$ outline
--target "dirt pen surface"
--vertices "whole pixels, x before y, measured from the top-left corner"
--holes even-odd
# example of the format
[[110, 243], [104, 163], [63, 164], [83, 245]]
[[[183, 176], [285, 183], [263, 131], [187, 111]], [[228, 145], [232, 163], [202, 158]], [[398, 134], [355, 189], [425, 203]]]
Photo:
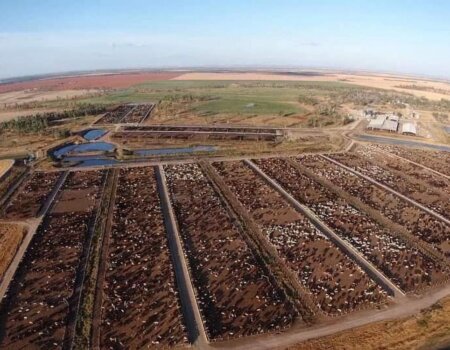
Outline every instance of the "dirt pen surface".
[[[0, 201], [3, 201], [7, 199], [6, 196], [13, 186], [17, 185], [18, 181], [24, 176], [27, 169], [25, 165], [21, 162], [16, 162], [8, 172], [3, 177], [0, 181]], [[0, 212], [1, 215], [1, 209]]]
[[3, 216], [8, 219], [20, 219], [31, 218], [37, 216], [41, 208], [57, 183], [62, 173], [55, 172], [51, 173], [39, 172], [34, 172], [28, 176], [18, 190], [16, 195], [11, 200], [2, 212]]
[[[405, 240], [391, 234], [389, 229], [381, 225], [365, 212], [354, 207], [344, 198], [339, 196], [313, 178], [303, 173], [297, 168], [283, 159], [268, 159], [256, 161], [260, 168], [279, 183], [301, 203], [310, 208], [317, 216], [340, 236], [351, 244], [384, 273], [401, 289], [407, 292], [422, 288], [431, 284], [445, 281], [446, 275], [439, 263], [427, 257], [416, 249], [412, 250]], [[412, 258], [416, 259], [416, 265], [410, 262], [405, 266], [405, 259]]]
[[2, 281], [4, 273], [5, 273], [14, 257], [27, 231], [22, 227], [17, 225], [5, 224], [0, 224], [0, 248], [1, 246], [0, 255], [0, 282]]
[[[450, 226], [443, 221], [437, 218], [424, 210], [385, 190], [358, 176], [354, 175], [350, 172], [330, 162], [329, 166], [332, 170], [328, 174], [328, 178], [350, 194], [380, 213], [394, 223], [400, 226], [410, 234], [433, 246], [433, 248], [449, 257], [450, 255]], [[329, 157], [336, 160], [342, 156], [336, 154]], [[443, 207], [447, 203], [441, 203], [435, 206]]]
[[252, 215], [261, 228], [269, 242], [273, 245], [286, 264], [297, 274], [299, 281], [314, 298], [321, 311], [327, 314], [339, 315], [356, 309], [373, 307], [386, 300], [386, 293], [364, 273], [362, 269], [332, 243], [301, 214], [288, 205], [282, 198], [247, 166], [241, 162], [223, 162], [212, 164], [244, 206]]
[[187, 335], [181, 310], [181, 306], [175, 281], [174, 269], [172, 265], [157, 188], [155, 175], [153, 167], [120, 169], [114, 212], [113, 225], [107, 255], [107, 269], [103, 291], [103, 300], [100, 345], [102, 349], [141, 348], [166, 348], [187, 343]]
[[434, 170], [440, 172], [445, 175], [450, 176], [450, 153], [443, 151], [433, 151], [394, 146], [386, 145], [377, 145], [376, 147], [381, 150], [397, 155], [401, 157], [425, 166]]
[[290, 325], [296, 316], [296, 311], [281, 292], [270, 281], [268, 275], [247, 244], [240, 231], [233, 222], [226, 209], [210, 183], [197, 164], [164, 166], [173, 204], [184, 245], [185, 253], [190, 265], [191, 275], [209, 339], [217, 340], [262, 333], [272, 330], [279, 330]]
[[[87, 172], [71, 173], [67, 179], [56, 202], [59, 209], [51, 212], [46, 217], [35, 235], [15, 276], [7, 296], [2, 302], [1, 306], [0, 341], [0, 348], [5, 349], [34, 348], [61, 348], [68, 333], [67, 329], [71, 324], [69, 317], [69, 310], [78, 301], [74, 294], [76, 277], [80, 268], [79, 264], [89, 232], [94, 220], [99, 202], [104, 175], [103, 171]], [[74, 191], [83, 191], [84, 195], [89, 199], [89, 203], [76, 204], [79, 197], [73, 195]], [[71, 209], [66, 211], [62, 210], [68, 202], [76, 202], [66, 206]], [[72, 194], [67, 196], [67, 191]]]
[[[424, 250], [416, 246], [401, 230], [405, 225], [395, 226], [392, 222], [386, 221], [385, 225], [376, 223], [372, 216], [366, 220], [356, 234], [347, 234], [346, 239], [395, 282], [404, 291], [408, 292], [422, 289], [428, 286], [445, 282], [448, 278], [450, 270], [444, 267], [442, 263]], [[354, 196], [375, 209], [389, 208], [391, 210], [382, 212], [390, 221], [394, 220], [393, 212], [402, 212], [403, 208], [397, 197], [391, 196], [373, 185], [318, 156], [307, 156], [297, 158], [298, 163], [317, 174], [317, 179], [325, 179], [348, 193], [348, 197]], [[371, 205], [370, 197], [383, 202], [377, 207]], [[416, 226], [410, 234], [421, 232], [421, 228]], [[353, 215], [358, 214], [354, 208]], [[445, 229], [441, 226], [437, 230]], [[372, 195], [373, 191], [377, 193]], [[356, 219], [357, 215], [352, 217]]]
[[368, 144], [364, 145], [359, 145], [356, 147], [354, 152], [359, 155], [365, 157], [369, 160], [376, 163], [377, 165], [394, 172], [399, 173], [406, 177], [421, 181], [428, 186], [441, 190], [450, 195], [450, 180], [431, 171], [430, 170], [389, 153], [381, 152], [377, 146]]
[[146, 103], [144, 104], [129, 104], [121, 105], [106, 114], [95, 123], [98, 124], [112, 124], [121, 123], [128, 124], [126, 123], [137, 124], [142, 122], [148, 117], [155, 105], [150, 103]]
[[177, 77], [181, 73], [173, 72], [149, 72], [145, 73], [141, 72], [139, 73], [102, 74], [94, 74], [90, 75], [43, 79], [30, 81], [4, 84], [0, 84], [0, 93], [32, 89], [43, 90], [68, 90], [91, 89], [111, 89], [126, 88], [143, 82], [158, 80], [168, 80]]
[[418, 180], [408, 177], [407, 169], [401, 169], [401, 165], [398, 172], [384, 168], [377, 163], [367, 160], [366, 152], [360, 152], [361, 154], [346, 153], [344, 154], [335, 154], [330, 157], [344, 165], [361, 173], [418, 202], [449, 219], [450, 217], [450, 194], [442, 190]]
[[[388, 150], [436, 166], [445, 166], [448, 154], [396, 147], [390, 148], [357, 144], [351, 152], [264, 158], [252, 160], [206, 159], [181, 161], [162, 165], [165, 176], [160, 177], [156, 167], [143, 164], [109, 170], [75, 170], [47, 172], [32, 170], [17, 162], [0, 183], [0, 196], [6, 199], [0, 225], [0, 281], [21, 244], [29, 242], [24, 227], [38, 227], [0, 305], [0, 349], [37, 348], [70, 348], [74, 339], [84, 336], [86, 347], [108, 349], [137, 348], [187, 348], [197, 334], [187, 334], [197, 320], [187, 323], [184, 312], [198, 308], [211, 347], [231, 347], [271, 339], [288, 347], [288, 341], [305, 339], [308, 334], [335, 330], [389, 317], [430, 305], [449, 290], [450, 229], [445, 220], [344, 168], [344, 164], [414, 199], [443, 216], [447, 215], [450, 192], [450, 183], [446, 177], [384, 151]], [[166, 231], [167, 207], [160, 202], [165, 177], [183, 251], [180, 257], [173, 256], [169, 246], [174, 232]], [[174, 270], [173, 261], [183, 263], [187, 264], [196, 302], [180, 293], [177, 280], [184, 271]], [[310, 221], [313, 215], [368, 261], [350, 258], [352, 249], [336, 243], [321, 226]], [[262, 175], [256, 166], [311, 212], [311, 217], [286, 200], [281, 190]], [[431, 318], [418, 316], [422, 328], [432, 333], [439, 327], [427, 328]], [[401, 289], [390, 298], [386, 291], [391, 283]], [[367, 265], [384, 277], [380, 279], [368, 272]], [[368, 329], [390, 333], [374, 323]], [[424, 333], [411, 326], [419, 337]], [[27, 225], [19, 225], [15, 221], [26, 221]]]

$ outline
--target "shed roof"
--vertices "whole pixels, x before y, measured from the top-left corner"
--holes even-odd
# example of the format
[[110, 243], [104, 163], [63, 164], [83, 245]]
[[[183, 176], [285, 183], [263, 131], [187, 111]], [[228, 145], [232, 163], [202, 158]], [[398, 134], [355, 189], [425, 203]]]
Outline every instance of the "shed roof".
[[383, 130], [392, 131], [397, 131], [398, 126], [398, 122], [397, 121], [387, 120], [383, 122], [382, 128]]
[[402, 133], [406, 133], [417, 134], [417, 129], [415, 124], [411, 122], [405, 122], [402, 124], [401, 131]]
[[374, 119], [371, 119], [368, 125], [368, 128], [379, 129], [381, 129], [384, 122], [385, 121], [385, 117], [383, 116], [378, 116]]

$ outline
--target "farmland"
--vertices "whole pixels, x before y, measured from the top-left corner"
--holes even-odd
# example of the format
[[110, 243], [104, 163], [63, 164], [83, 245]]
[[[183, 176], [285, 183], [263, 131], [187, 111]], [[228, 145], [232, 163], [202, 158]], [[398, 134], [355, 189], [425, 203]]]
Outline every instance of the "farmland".
[[380, 145], [376, 145], [379, 149], [399, 156], [442, 173], [448, 175], [450, 172], [450, 156], [448, 152], [442, 151], [428, 151], [419, 149], [401, 148], [403, 147]]
[[60, 173], [54, 172], [52, 173], [36, 172], [29, 175], [21, 186], [17, 195], [9, 203], [3, 211], [4, 216], [9, 219], [23, 219], [37, 216], [45, 201], [52, 191], [61, 175]]
[[385, 152], [381, 153], [375, 145], [361, 145], [355, 149], [355, 153], [372, 161], [382, 168], [395, 172], [396, 174], [401, 173], [404, 177], [413, 179], [419, 183], [429, 186], [433, 189], [441, 190], [446, 194], [450, 194], [450, 181], [447, 179], [419, 165], [409, 162], [406, 160]]
[[[372, 208], [380, 212], [387, 218], [393, 222], [401, 226], [412, 235], [432, 245], [434, 248], [448, 256], [450, 251], [449, 244], [450, 227], [446, 223], [427, 212], [382, 189], [362, 178], [351, 174], [347, 171], [331, 165], [332, 171], [328, 173], [328, 177], [339, 186]], [[331, 157], [339, 157], [335, 155]], [[446, 205], [444, 203], [439, 205]]]
[[294, 210], [272, 189], [250, 169], [242, 163], [224, 162], [214, 164], [215, 167], [238, 198], [251, 213], [268, 239], [292, 270], [296, 272], [300, 281], [314, 297], [321, 310], [326, 313], [339, 314], [383, 301], [385, 297], [381, 288], [373, 281], [350, 259], [333, 244], [321, 233], [302, 215]]
[[440, 188], [434, 186], [430, 183], [424, 182], [419, 179], [415, 179], [408, 176], [410, 172], [400, 161], [397, 164], [397, 170], [391, 170], [377, 164], [368, 160], [365, 152], [362, 154], [352, 154], [350, 153], [333, 155], [332, 158], [341, 163], [368, 176], [373, 179], [424, 205], [430, 209], [450, 219], [450, 186], [445, 184], [445, 179], [440, 182]]
[[197, 164], [166, 166], [165, 170], [172, 199], [190, 267], [200, 306], [209, 338], [214, 339], [256, 334], [271, 330], [281, 329], [291, 324], [296, 315], [295, 311], [286, 299], [282, 292], [275, 287], [261, 264], [253, 254], [240, 231], [233, 222], [220, 199]]
[[118, 123], [129, 113], [133, 110], [133, 106], [129, 105], [121, 105], [119, 106], [113, 110], [108, 112], [98, 121], [97, 120], [97, 124], [109, 124]]
[[198, 140], [222, 140], [245, 141], [275, 141], [283, 139], [281, 130], [274, 129], [235, 127], [219, 127], [171, 126], [159, 125], [157, 126], [147, 126], [125, 127], [119, 132], [114, 133], [113, 138], [127, 140], [127, 141], [151, 139], [175, 139]]
[[341, 125], [343, 118], [342, 114], [330, 115], [321, 115], [314, 104], [323, 100], [325, 105], [328, 96], [351, 89], [351, 85], [343, 83], [288, 82], [284, 81], [264, 82], [229, 81], [155, 81], [137, 85], [125, 90], [114, 91], [99, 97], [86, 98], [79, 101], [100, 104], [143, 103], [150, 101], [159, 101], [156, 105], [152, 117], [146, 120], [146, 124], [159, 124], [168, 123], [172, 125], [213, 124], [260, 125], [275, 126], [292, 126], [299, 127], [308, 126], [309, 118], [313, 117], [317, 119], [317, 125]]
[[155, 105], [150, 103], [151, 104], [140, 104], [136, 105], [134, 109], [120, 121], [123, 123], [141, 123], [145, 121], [149, 116]]
[[71, 322], [69, 315], [71, 309], [77, 298], [75, 291], [76, 287], [76, 277], [80, 259], [83, 254], [83, 246], [90, 233], [90, 228], [95, 217], [104, 174], [98, 170], [93, 172], [71, 173], [61, 190], [54, 207], [41, 224], [12, 283], [11, 290], [1, 306], [1, 328], [4, 332], [1, 344], [3, 348], [17, 349], [23, 347], [37, 346], [43, 348], [62, 347]]
[[[308, 207], [322, 220], [338, 234], [354, 246], [375, 265], [394, 281], [403, 291], [411, 291], [428, 285], [432, 282], [439, 282], [446, 277], [445, 271], [436, 263], [416, 251], [406, 250], [404, 261], [397, 259], [384, 259], [378, 254], [383, 253], [396, 255], [405, 250], [406, 242], [392, 236], [388, 230], [373, 219], [366, 213], [360, 210], [313, 178], [306, 175], [285, 160], [279, 159], [257, 160], [259, 166], [289, 191], [295, 198]], [[410, 269], [404, 266], [403, 262], [408, 261], [415, 256], [418, 261], [417, 265], [410, 265], [415, 268], [422, 267], [423, 272], [419, 270], [403, 271]], [[435, 280], [429, 280], [434, 276]]]
[[162, 346], [163, 347], [179, 345], [187, 342], [187, 335], [181, 311], [181, 307], [175, 282], [174, 272], [169, 252], [162, 214], [159, 203], [155, 175], [152, 167], [124, 169], [120, 171], [113, 217], [113, 223], [108, 250], [107, 270], [103, 286], [103, 302], [101, 320], [100, 348], [138, 348]]
[[[201, 159], [120, 166], [114, 169], [47, 171], [31, 169], [22, 163], [16, 163], [0, 183], [2, 193], [11, 192], [5, 197], [0, 226], [0, 244], [9, 248], [1, 257], [0, 273], [16, 268], [0, 306], [0, 348], [67, 348], [77, 343], [81, 330], [84, 343], [73, 348], [187, 348], [202, 339], [213, 346], [228, 347], [255, 339], [283, 339], [281, 333], [292, 336], [315, 327], [319, 329], [347, 319], [364, 321], [366, 316], [421, 302], [421, 295], [433, 295], [448, 287], [450, 268], [448, 263], [450, 229], [444, 220], [448, 213], [449, 183], [446, 177], [375, 147], [358, 144], [352, 152], [247, 158]], [[120, 111], [135, 122], [152, 108], [148, 105], [138, 110]], [[277, 129], [240, 127], [239, 132], [274, 133]], [[210, 126], [208, 132], [236, 131], [234, 127]], [[123, 127], [148, 129], [169, 127], [144, 125]], [[423, 205], [428, 211], [405, 199], [401, 195]], [[12, 260], [21, 248], [24, 258]], [[401, 150], [414, 157], [415, 149]], [[180, 262], [185, 264], [187, 271], [180, 270]], [[179, 242], [180, 250], [174, 249], [174, 242]], [[191, 132], [202, 128], [189, 126]], [[400, 291], [393, 293], [391, 284]], [[192, 297], [185, 293], [191, 287]]]
[[153, 80], [164, 80], [176, 77], [178, 73], [160, 72], [150, 72], [146, 73], [102, 74], [97, 74], [74, 77], [72, 76], [68, 77], [52, 78], [6, 84], [1, 86], [0, 93], [11, 91], [18, 91], [31, 89], [42, 90], [57, 91], [87, 89], [109, 89], [126, 88], [135, 84]]

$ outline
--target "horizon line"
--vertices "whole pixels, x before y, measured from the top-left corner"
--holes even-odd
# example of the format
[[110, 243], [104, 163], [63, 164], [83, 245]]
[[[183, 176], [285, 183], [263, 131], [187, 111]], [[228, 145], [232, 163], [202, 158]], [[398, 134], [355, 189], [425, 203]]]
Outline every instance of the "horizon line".
[[317, 72], [351, 74], [376, 75], [395, 75], [400, 77], [417, 78], [441, 81], [450, 83], [450, 77], [432, 75], [432, 74], [413, 73], [413, 72], [408, 73], [392, 71], [388, 71], [364, 69], [351, 69], [324, 67], [304, 66], [280, 65], [220, 65], [216, 66], [212, 65], [202, 65], [200, 66], [166, 66], [123, 68], [104, 68], [84, 70], [74, 70], [44, 73], [40, 74], [22, 75], [5, 78], [0, 78], [0, 84], [4, 85], [22, 82], [39, 80], [58, 79], [96, 75], [124, 74], [130, 73], [184, 71], [185, 72], [205, 72], [220, 71], [218, 73], [229, 71], [238, 72], [267, 71], [270, 73], [281, 72], [279, 73], [306, 72]]

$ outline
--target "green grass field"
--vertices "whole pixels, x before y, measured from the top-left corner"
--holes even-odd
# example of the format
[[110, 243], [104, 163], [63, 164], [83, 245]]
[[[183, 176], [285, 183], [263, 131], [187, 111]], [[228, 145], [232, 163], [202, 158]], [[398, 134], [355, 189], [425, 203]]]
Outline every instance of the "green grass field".
[[304, 109], [294, 105], [287, 103], [280, 102], [266, 101], [256, 98], [249, 97], [235, 98], [226, 97], [202, 103], [192, 109], [202, 115], [228, 114], [243, 115], [278, 115], [282, 116], [284, 115], [299, 114], [304, 112]]
[[182, 81], [170, 80], [168, 81], [153, 81], [133, 86], [127, 89], [109, 91], [96, 97], [88, 97], [70, 101], [57, 101], [45, 103], [45, 108], [73, 108], [74, 104], [82, 102], [87, 103], [113, 105], [124, 103], [159, 102], [156, 114], [159, 122], [163, 122], [167, 116], [173, 122], [199, 122], [203, 120], [208, 123], [218, 122], [223, 123], [230, 121], [237, 122], [266, 123], [269, 118], [273, 124], [315, 127], [321, 127], [344, 124], [348, 117], [346, 112], [348, 105], [357, 110], [369, 106], [383, 106], [392, 108], [401, 101], [412, 106], [428, 106], [429, 102], [419, 100], [407, 94], [358, 86], [343, 82], [287, 81]]
[[346, 83], [324, 82], [260, 82], [238, 81], [159, 81], [137, 85], [129, 89], [112, 92], [103, 96], [81, 100], [83, 102], [110, 104], [157, 101], [162, 100], [176, 100], [188, 96], [196, 100], [191, 103], [184, 101], [188, 108], [198, 113], [207, 115], [224, 114], [259, 115], [283, 115], [302, 114], [307, 112], [298, 101], [300, 96], [307, 97], [324, 98], [352, 86]]

